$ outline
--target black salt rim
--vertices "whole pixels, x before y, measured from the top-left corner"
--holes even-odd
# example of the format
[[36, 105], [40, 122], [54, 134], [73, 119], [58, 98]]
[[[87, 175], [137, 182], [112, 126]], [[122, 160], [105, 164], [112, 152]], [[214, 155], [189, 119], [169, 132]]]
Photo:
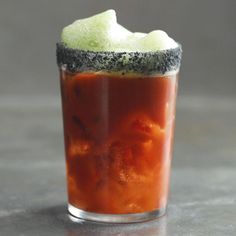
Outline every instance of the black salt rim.
[[68, 47], [63, 43], [57, 43], [57, 48], [56, 52], [57, 56], [57, 63], [59, 67], [63, 67], [67, 70], [73, 73], [76, 72], [81, 72], [92, 71], [96, 72], [100, 71], [109, 72], [122, 72], [124, 73], [129, 72], [146, 74], [150, 74], [159, 73], [164, 74], [168, 72], [175, 71], [179, 70], [182, 54], [182, 49], [180, 44], [177, 48], [159, 51], [151, 52], [109, 52], [105, 51], [101, 52], [88, 51], [77, 49], [73, 49]]

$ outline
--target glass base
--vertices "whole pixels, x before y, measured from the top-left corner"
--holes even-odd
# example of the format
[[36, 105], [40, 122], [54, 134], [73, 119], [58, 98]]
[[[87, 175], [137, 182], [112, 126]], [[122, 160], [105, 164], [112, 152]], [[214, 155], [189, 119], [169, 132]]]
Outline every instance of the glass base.
[[122, 214], [109, 214], [95, 213], [82, 210], [75, 207], [69, 204], [68, 205], [68, 210], [71, 215], [77, 218], [93, 221], [99, 222], [112, 223], [130, 223], [141, 222], [151, 220], [158, 218], [162, 216], [166, 213], [166, 209], [164, 208], [157, 210], [149, 212], [142, 213]]

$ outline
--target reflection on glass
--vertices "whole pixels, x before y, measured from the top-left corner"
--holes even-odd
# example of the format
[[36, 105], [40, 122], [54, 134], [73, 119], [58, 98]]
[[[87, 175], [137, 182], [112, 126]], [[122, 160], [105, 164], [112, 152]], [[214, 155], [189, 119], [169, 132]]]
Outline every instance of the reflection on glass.
[[113, 224], [95, 223], [76, 218], [70, 215], [69, 216], [69, 217], [73, 222], [77, 223], [75, 227], [76, 228], [68, 229], [66, 236], [95, 236], [93, 235], [100, 236], [154, 236], [166, 236], [166, 217], [162, 217], [157, 220], [136, 224]]

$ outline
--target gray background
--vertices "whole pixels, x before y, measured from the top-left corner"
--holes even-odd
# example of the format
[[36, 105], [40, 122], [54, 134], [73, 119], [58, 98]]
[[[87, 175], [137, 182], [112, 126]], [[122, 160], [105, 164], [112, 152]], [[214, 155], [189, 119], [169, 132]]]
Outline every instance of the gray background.
[[[7, 236], [146, 236], [236, 236], [236, 230], [236, 110], [236, 0], [128, 0], [124, 1], [112, 0], [0, 0], [0, 235]], [[89, 16], [110, 8], [117, 9], [118, 21], [130, 30], [147, 32], [159, 28], [168, 32], [173, 38], [182, 43], [184, 52], [184, 59], [182, 64], [179, 95], [177, 106], [176, 130], [168, 215], [159, 220], [141, 224], [135, 224], [110, 226], [86, 222], [73, 223], [66, 213], [66, 194], [64, 152], [58, 73], [55, 56], [55, 43], [59, 40], [61, 29], [76, 19]]]
[[212, 95], [235, 96], [236, 86], [236, 13], [236, 0], [180, 0], [176, 1], [170, 0], [129, 0], [125, 1], [107, 0], [94, 1], [90, 0], [19, 0], [0, 0], [0, 77], [1, 81], [0, 94], [54, 94], [59, 95], [57, 69], [55, 63], [55, 44], [60, 38], [61, 28], [79, 18], [83, 18], [113, 7], [117, 11], [118, 21], [132, 31], [141, 31], [148, 32], [155, 29], [163, 29], [183, 45], [184, 55], [182, 66], [180, 89], [180, 95]]

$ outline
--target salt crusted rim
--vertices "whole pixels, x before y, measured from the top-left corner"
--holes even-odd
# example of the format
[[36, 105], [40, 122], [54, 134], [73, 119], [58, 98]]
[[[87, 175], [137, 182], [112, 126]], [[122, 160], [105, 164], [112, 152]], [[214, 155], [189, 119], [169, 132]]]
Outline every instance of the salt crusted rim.
[[150, 74], [159, 73], [164, 74], [168, 72], [180, 70], [179, 69], [181, 62], [182, 52], [182, 48], [180, 44], [177, 48], [152, 52], [116, 52], [104, 51], [98, 52], [92, 51], [88, 51], [77, 49], [73, 49], [68, 47], [63, 43], [57, 43], [56, 56], [57, 54], [57, 63], [59, 67], [63, 67], [67, 70], [73, 73], [76, 72], [81, 72], [92, 71], [96, 72], [100, 71], [109, 72], [124, 72], [122, 73], [131, 72], [145, 74]]

